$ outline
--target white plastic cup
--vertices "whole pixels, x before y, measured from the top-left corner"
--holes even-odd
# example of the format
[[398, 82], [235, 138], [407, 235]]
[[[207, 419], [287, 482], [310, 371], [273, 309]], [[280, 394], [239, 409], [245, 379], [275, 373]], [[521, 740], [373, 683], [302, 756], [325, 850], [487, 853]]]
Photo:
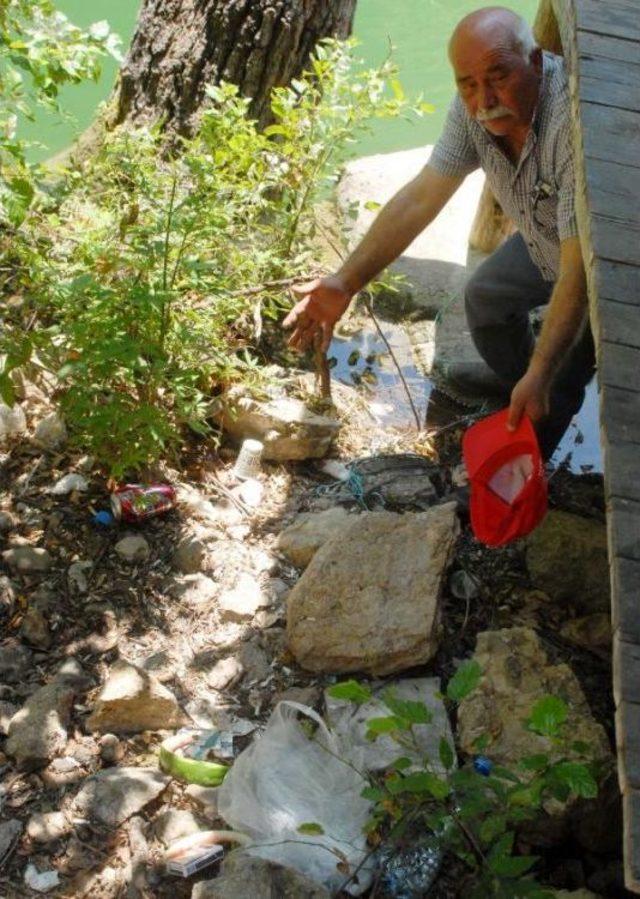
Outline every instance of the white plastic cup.
[[263, 445], [260, 441], [253, 439], [246, 439], [242, 444], [234, 466], [233, 472], [236, 478], [243, 480], [254, 478], [260, 473], [261, 467], [261, 458], [263, 450]]

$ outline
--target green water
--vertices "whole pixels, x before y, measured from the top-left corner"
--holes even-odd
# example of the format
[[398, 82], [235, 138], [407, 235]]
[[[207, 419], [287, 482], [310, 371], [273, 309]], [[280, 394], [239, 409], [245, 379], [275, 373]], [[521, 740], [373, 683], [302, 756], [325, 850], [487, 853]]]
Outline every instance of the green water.
[[[453, 90], [453, 83], [446, 56], [448, 38], [456, 22], [467, 13], [483, 4], [477, 0], [358, 0], [354, 31], [361, 44], [358, 52], [368, 66], [377, 66], [387, 57], [390, 45], [394, 47], [394, 57], [400, 68], [402, 84], [410, 97], [422, 92], [425, 100], [436, 106], [435, 113], [413, 123], [401, 121], [376, 122], [373, 133], [364, 137], [356, 148], [358, 155], [385, 152], [433, 143], [438, 136]], [[39, 115], [35, 123], [25, 125], [20, 136], [41, 142], [45, 147], [31, 152], [31, 159], [44, 159], [62, 150], [92, 121], [98, 104], [109, 96], [116, 74], [116, 62], [108, 60], [99, 83], [67, 88], [62, 95], [63, 105], [73, 119], [58, 124], [51, 116]], [[84, 26], [105, 18], [121, 36], [126, 49], [132, 35], [140, 4], [137, 0], [57, 0], [57, 6], [75, 23]], [[519, 0], [510, 6], [532, 21], [539, 0]]]

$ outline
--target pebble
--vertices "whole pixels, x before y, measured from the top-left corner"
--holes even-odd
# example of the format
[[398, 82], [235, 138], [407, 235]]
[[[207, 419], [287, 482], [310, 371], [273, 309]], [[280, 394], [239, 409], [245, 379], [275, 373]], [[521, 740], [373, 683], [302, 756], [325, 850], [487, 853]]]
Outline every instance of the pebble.
[[59, 885], [59, 876], [57, 871], [52, 870], [40, 872], [33, 863], [29, 863], [26, 868], [24, 875], [24, 881], [27, 886], [37, 892], [45, 893], [50, 891]]
[[146, 560], [150, 553], [150, 548], [148, 543], [145, 538], [140, 535], [130, 535], [121, 539], [115, 546], [115, 550], [120, 557], [127, 562], [132, 563]]
[[123, 744], [115, 734], [109, 733], [102, 735], [99, 741], [101, 759], [107, 764], [114, 764], [120, 761], [124, 756], [125, 752]]
[[33, 814], [27, 825], [27, 833], [28, 837], [38, 843], [47, 843], [52, 842], [66, 835], [71, 830], [71, 825], [65, 814], [60, 811], [50, 811], [52, 812], [39, 813]]
[[50, 489], [50, 493], [54, 495], [66, 495], [74, 491], [85, 492], [89, 485], [87, 479], [82, 475], [75, 473], [69, 473], [58, 480], [54, 486]]
[[21, 627], [21, 635], [31, 645], [39, 649], [45, 650], [49, 648], [51, 644], [51, 634], [47, 620], [41, 611], [37, 608], [29, 607], [24, 615]]
[[67, 572], [67, 576], [70, 588], [78, 593], [86, 593], [88, 589], [88, 581], [87, 574], [92, 568], [92, 562], [79, 560], [71, 564]]
[[21, 574], [42, 573], [48, 571], [52, 563], [51, 557], [46, 549], [27, 545], [15, 546], [3, 552], [2, 556], [6, 565], [14, 571]]

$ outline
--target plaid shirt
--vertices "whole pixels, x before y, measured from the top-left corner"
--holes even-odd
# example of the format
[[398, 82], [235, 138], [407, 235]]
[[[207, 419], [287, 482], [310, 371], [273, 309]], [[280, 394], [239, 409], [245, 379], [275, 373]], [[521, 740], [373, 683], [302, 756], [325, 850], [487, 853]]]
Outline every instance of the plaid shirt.
[[570, 100], [563, 59], [545, 52], [543, 58], [543, 73], [538, 104], [533, 119], [533, 125], [517, 164], [511, 162], [488, 131], [468, 114], [460, 97], [456, 96], [451, 105], [443, 132], [432, 152], [428, 165], [447, 176], [464, 176], [481, 166], [494, 194], [507, 216], [514, 222], [526, 241], [531, 257], [547, 281], [553, 281], [558, 277], [560, 241], [577, 234], [574, 203], [575, 189]]

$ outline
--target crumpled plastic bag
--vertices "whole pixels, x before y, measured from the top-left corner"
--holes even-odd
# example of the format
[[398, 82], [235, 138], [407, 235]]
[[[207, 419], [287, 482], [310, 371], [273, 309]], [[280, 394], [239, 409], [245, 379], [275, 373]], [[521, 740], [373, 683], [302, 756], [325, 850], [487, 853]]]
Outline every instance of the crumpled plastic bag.
[[515, 500], [522, 492], [528, 481], [534, 474], [534, 464], [533, 457], [529, 454], [524, 454], [511, 459], [499, 469], [491, 478], [488, 483], [491, 490], [507, 503], [513, 504]]
[[[334, 892], [361, 865], [355, 879], [345, 889], [352, 895], [361, 895], [372, 882], [373, 863], [366, 864], [367, 850], [363, 828], [370, 815], [371, 803], [360, 795], [368, 782], [358, 769], [358, 761], [313, 709], [295, 702], [283, 701], [277, 705], [268, 722], [264, 734], [239, 755], [220, 788], [218, 810], [229, 826], [249, 835], [254, 843], [241, 851], [294, 868]], [[300, 714], [319, 726], [311, 737], [298, 719]]]

